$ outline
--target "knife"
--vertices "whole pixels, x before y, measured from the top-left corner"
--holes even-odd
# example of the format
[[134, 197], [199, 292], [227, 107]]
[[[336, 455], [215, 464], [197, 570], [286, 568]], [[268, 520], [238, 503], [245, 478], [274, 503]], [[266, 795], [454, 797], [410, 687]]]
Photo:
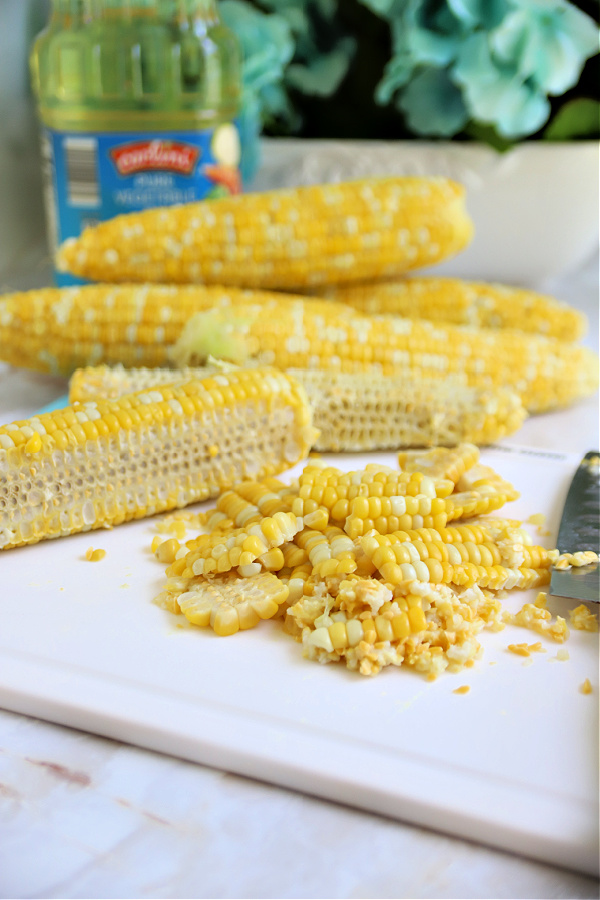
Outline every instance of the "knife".
[[[561, 521], [556, 545], [561, 553], [591, 550], [600, 553], [600, 451], [590, 451], [585, 455], [574, 476], [568, 492]], [[566, 570], [553, 569], [549, 592], [554, 595], [587, 601], [600, 602], [600, 571], [598, 563], [582, 567], [572, 567]]]

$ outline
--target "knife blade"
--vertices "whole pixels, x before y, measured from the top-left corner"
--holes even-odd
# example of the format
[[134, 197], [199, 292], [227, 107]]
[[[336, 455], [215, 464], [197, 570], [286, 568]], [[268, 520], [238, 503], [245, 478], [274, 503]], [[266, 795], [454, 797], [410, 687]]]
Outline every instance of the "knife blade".
[[[568, 492], [561, 521], [556, 545], [561, 553], [588, 550], [600, 553], [600, 451], [590, 451], [585, 456], [575, 473]], [[557, 596], [566, 597], [590, 602], [600, 602], [600, 569], [598, 563], [582, 567], [572, 567], [566, 570], [554, 569], [551, 576], [550, 593]]]

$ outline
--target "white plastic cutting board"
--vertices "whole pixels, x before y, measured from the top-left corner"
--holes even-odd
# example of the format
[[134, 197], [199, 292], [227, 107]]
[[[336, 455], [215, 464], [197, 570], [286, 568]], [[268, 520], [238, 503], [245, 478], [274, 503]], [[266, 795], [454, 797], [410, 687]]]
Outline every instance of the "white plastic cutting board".
[[[429, 682], [410, 671], [390, 669], [369, 680], [336, 665], [322, 666], [302, 659], [300, 646], [271, 621], [227, 639], [192, 627], [151, 603], [164, 582], [163, 570], [148, 550], [155, 531], [153, 521], [144, 520], [0, 554], [0, 704], [5, 708], [254, 777], [593, 874], [598, 872], [598, 634], [573, 631], [567, 645], [569, 661], [556, 660], [559, 645], [543, 640], [546, 652], [534, 655], [532, 664], [506, 650], [508, 643], [539, 640], [534, 633], [510, 626], [500, 633], [482, 632], [483, 657], [473, 668]], [[554, 536], [577, 456], [507, 447], [485, 451], [482, 458], [519, 487], [523, 496], [500, 513], [520, 518], [542, 511]], [[333, 463], [350, 470], [375, 459], [394, 466], [394, 454], [330, 457]], [[537, 592], [514, 592], [504, 604], [514, 612]], [[566, 617], [576, 602], [552, 598], [551, 610]], [[100, 563], [84, 561], [89, 546], [105, 548], [107, 555]], [[589, 677], [595, 692], [584, 696], [578, 687]], [[533, 528], [532, 536], [550, 547], [554, 538], [541, 538]], [[468, 694], [452, 693], [464, 683], [471, 686]]]

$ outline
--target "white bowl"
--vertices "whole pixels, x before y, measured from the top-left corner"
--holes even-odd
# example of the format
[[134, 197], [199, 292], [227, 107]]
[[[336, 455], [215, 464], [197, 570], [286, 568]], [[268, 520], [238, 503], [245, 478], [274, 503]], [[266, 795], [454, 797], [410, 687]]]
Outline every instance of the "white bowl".
[[499, 153], [486, 145], [465, 142], [379, 141], [340, 141], [284, 138], [262, 140], [262, 164], [250, 189], [263, 190], [278, 187], [346, 180], [372, 175], [442, 175], [463, 183], [467, 191], [467, 206], [475, 225], [475, 236], [470, 246], [457, 257], [430, 270], [436, 274], [533, 286], [575, 270], [598, 249], [599, 142], [523, 142], [510, 151]]

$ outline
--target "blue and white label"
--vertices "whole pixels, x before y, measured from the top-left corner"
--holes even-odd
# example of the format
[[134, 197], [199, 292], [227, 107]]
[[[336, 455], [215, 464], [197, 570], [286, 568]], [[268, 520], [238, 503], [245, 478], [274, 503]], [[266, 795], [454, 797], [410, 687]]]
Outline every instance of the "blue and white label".
[[[46, 187], [46, 203], [50, 240], [54, 249], [67, 238], [79, 236], [83, 229], [120, 214], [239, 193], [241, 189], [239, 133], [236, 124], [226, 123], [211, 129], [191, 132], [150, 133], [138, 132], [98, 133], [67, 133], [45, 128], [42, 138], [42, 150]], [[55, 280], [60, 285], [82, 283], [81, 279], [58, 273]]]

